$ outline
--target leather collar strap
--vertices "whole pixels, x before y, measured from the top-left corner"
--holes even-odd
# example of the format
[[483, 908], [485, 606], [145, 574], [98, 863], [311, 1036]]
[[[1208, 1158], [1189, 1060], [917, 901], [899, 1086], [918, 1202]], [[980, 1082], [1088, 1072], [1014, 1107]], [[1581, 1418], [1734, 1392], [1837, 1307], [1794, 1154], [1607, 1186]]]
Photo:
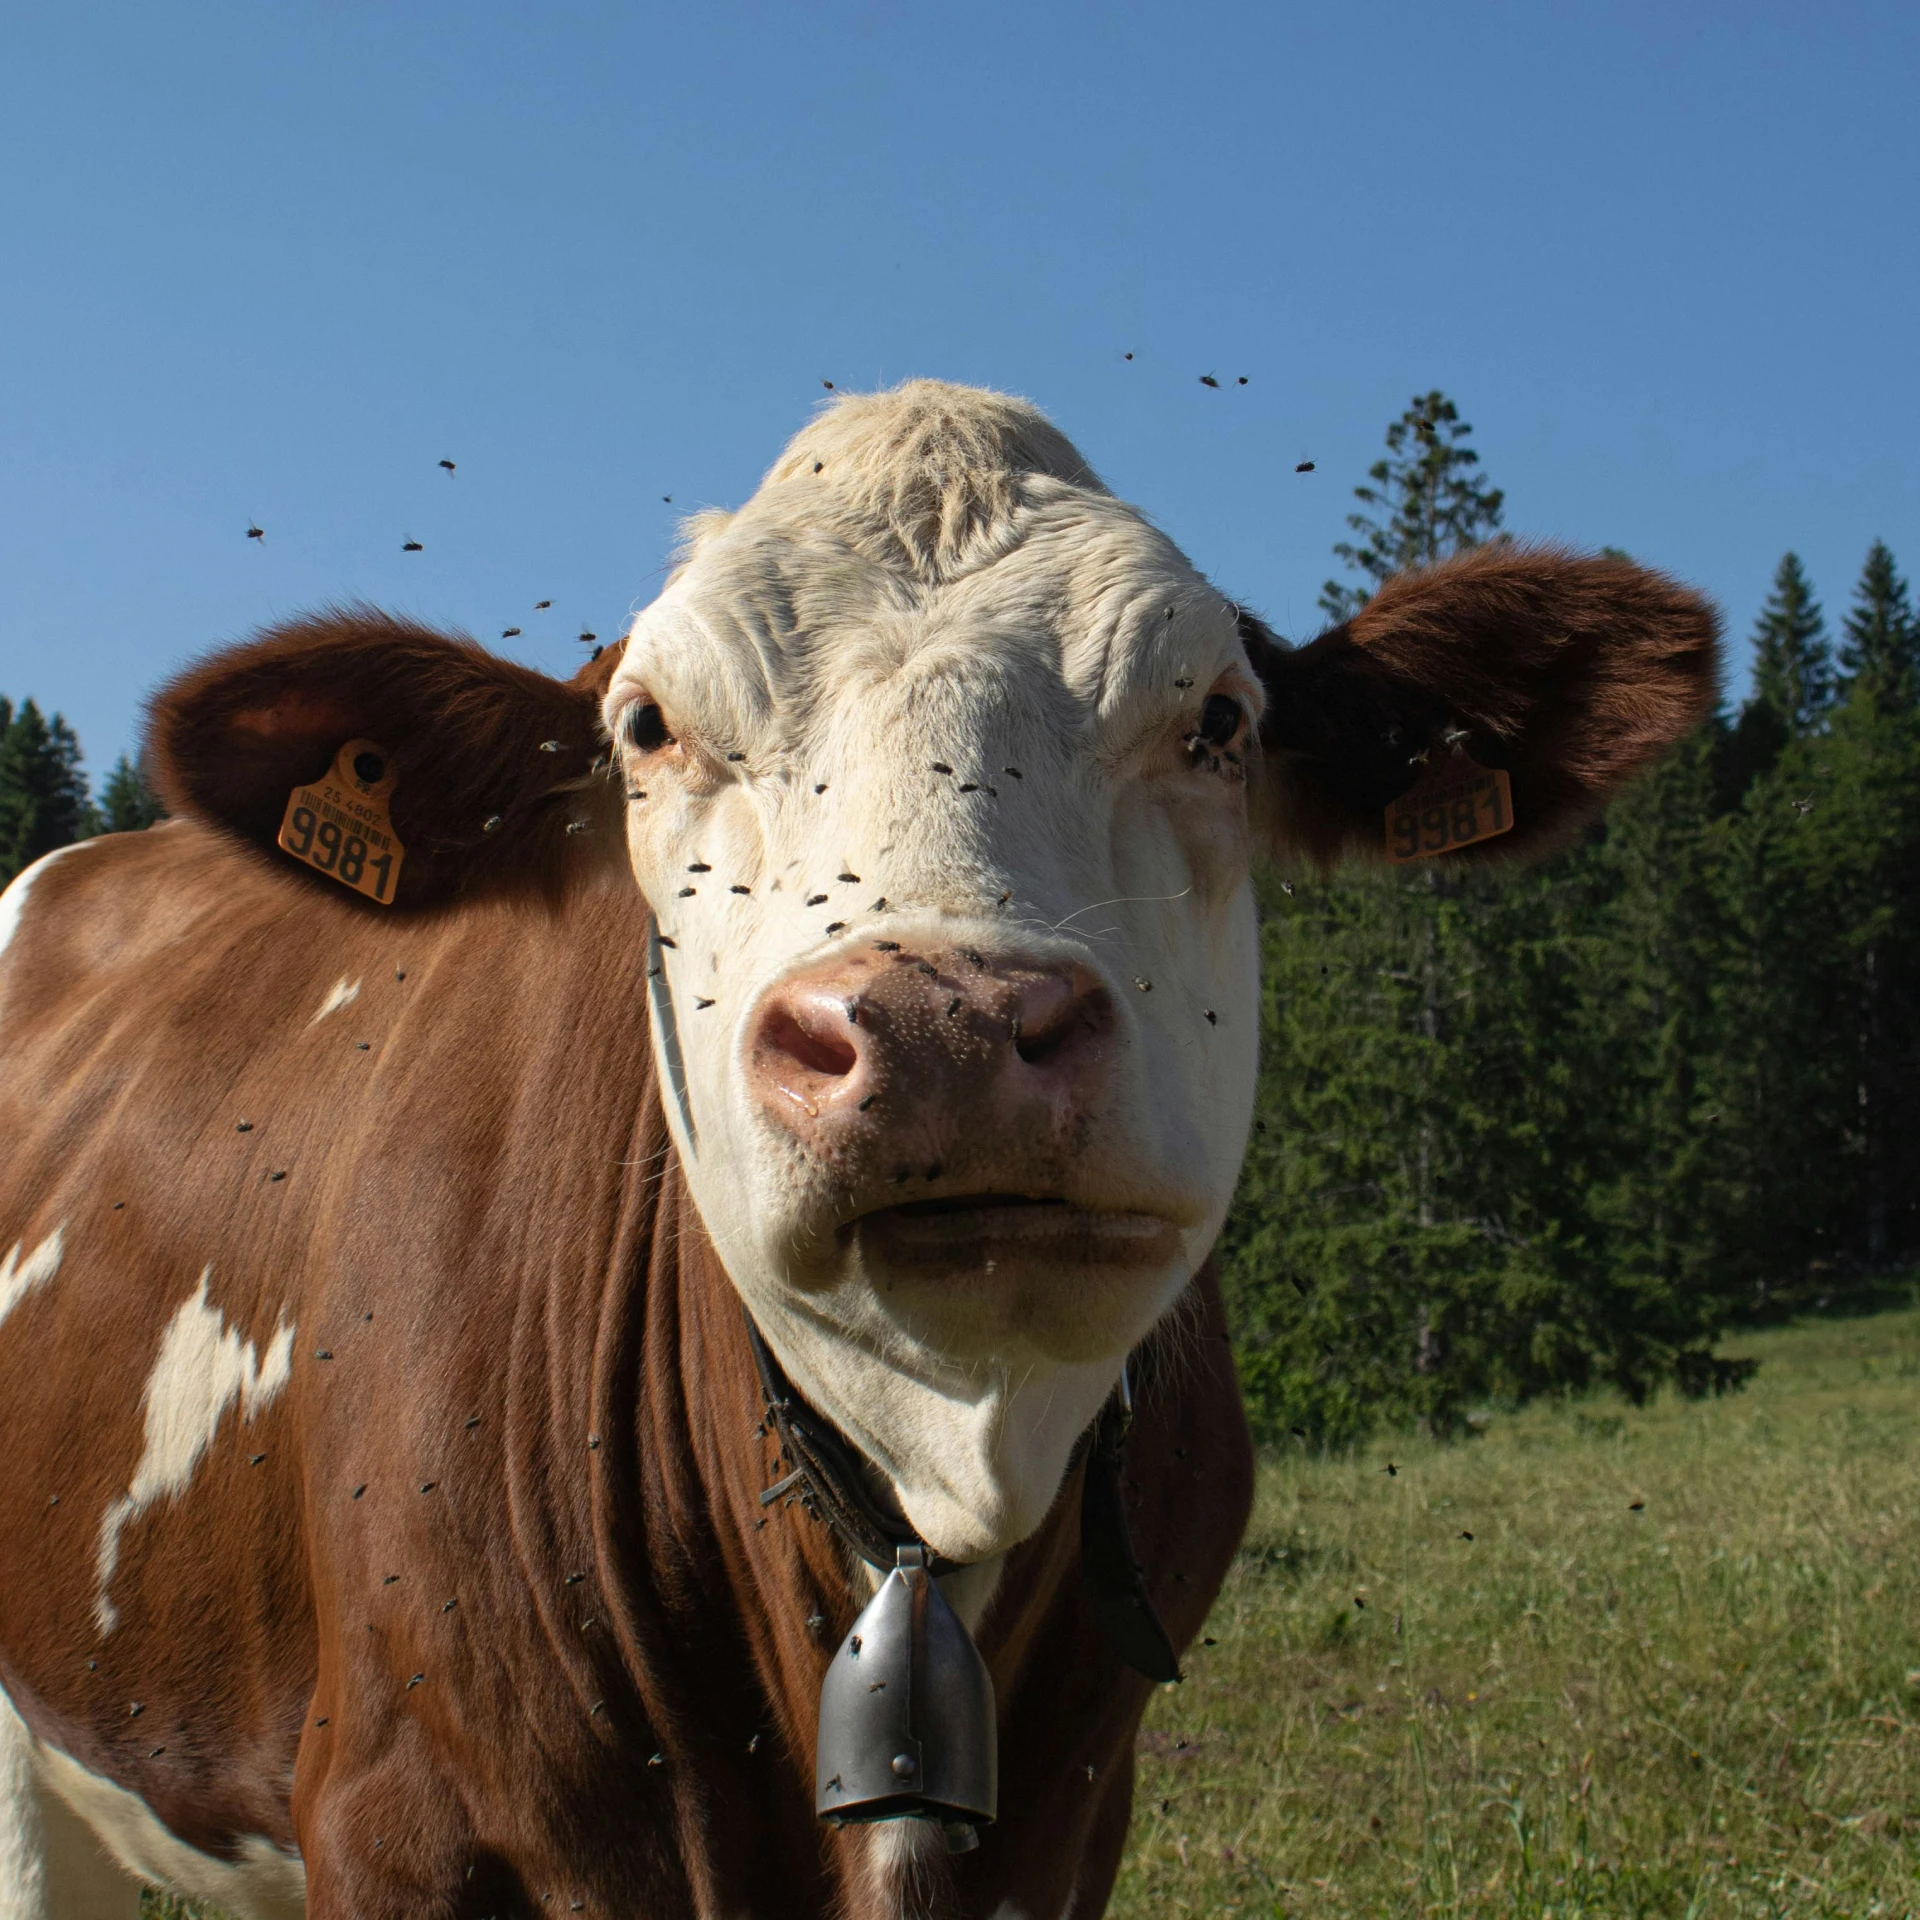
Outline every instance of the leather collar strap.
[[[869, 1565], [890, 1574], [902, 1548], [925, 1551], [927, 1569], [937, 1577], [952, 1573], [962, 1564], [931, 1552], [910, 1525], [886, 1513], [871, 1496], [854, 1449], [799, 1397], [748, 1312], [745, 1323], [770, 1424], [788, 1472], [760, 1494], [761, 1506], [796, 1497], [811, 1516], [824, 1522]], [[1121, 1477], [1122, 1451], [1133, 1413], [1124, 1377], [1082, 1441], [1085, 1458], [1081, 1520], [1082, 1573], [1088, 1600], [1115, 1655], [1156, 1683], [1181, 1679], [1177, 1656], [1147, 1593], [1144, 1574], [1133, 1554], [1125, 1516]]]

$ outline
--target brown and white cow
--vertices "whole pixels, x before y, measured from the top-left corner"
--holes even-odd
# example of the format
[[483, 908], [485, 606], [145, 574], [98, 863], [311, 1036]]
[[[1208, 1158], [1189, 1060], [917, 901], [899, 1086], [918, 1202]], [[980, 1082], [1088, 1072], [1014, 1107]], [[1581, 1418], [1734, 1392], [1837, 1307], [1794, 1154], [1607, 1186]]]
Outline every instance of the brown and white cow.
[[[1149, 1690], [1101, 1641], [1078, 1578], [1077, 1447], [1133, 1351], [1147, 1355], [1126, 1473], [1133, 1540], [1176, 1645], [1197, 1632], [1243, 1526], [1252, 1468], [1209, 1261], [1249, 1127], [1257, 1045], [1252, 852], [1378, 850], [1384, 806], [1451, 743], [1508, 772], [1517, 827], [1473, 856], [1546, 846], [1701, 714], [1714, 690], [1715, 619], [1697, 597], [1629, 563], [1503, 546], [1391, 584], [1348, 626], [1292, 652], [1226, 601], [1029, 406], [928, 382], [836, 404], [799, 435], [742, 511], [697, 522], [681, 570], [607, 658], [563, 684], [371, 611], [329, 613], [209, 658], [158, 697], [148, 752], [173, 823], [76, 847], [22, 875], [0, 908], [0, 1917], [132, 1915], [136, 1874], [248, 1916], [1095, 1915], [1105, 1904], [1129, 1822], [1133, 1739]], [[961, 1571], [945, 1583], [989, 1661], [1000, 1710], [1000, 1821], [951, 1861], [915, 1822], [833, 1832], [815, 1825], [808, 1784], [821, 1672], [872, 1583], [828, 1528], [778, 1502], [742, 1302], [801, 1393], [863, 1456], [876, 1493]], [[273, 849], [288, 795], [357, 738], [388, 756], [402, 865], [394, 905], [376, 905]]]

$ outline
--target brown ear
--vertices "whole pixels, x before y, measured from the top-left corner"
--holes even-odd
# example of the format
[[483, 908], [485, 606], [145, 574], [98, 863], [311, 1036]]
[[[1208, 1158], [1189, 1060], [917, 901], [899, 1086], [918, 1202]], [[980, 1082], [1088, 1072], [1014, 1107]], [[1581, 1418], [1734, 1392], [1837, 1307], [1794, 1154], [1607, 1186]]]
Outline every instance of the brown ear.
[[1464, 860], [1537, 855], [1565, 839], [1634, 773], [1700, 723], [1717, 700], [1719, 620], [1708, 600], [1664, 576], [1621, 558], [1502, 543], [1390, 579], [1355, 617], [1296, 651], [1244, 616], [1241, 633], [1269, 698], [1262, 726], [1264, 806], [1276, 849], [1301, 852], [1325, 866], [1348, 854], [1384, 854], [1386, 808], [1457, 746], [1485, 767], [1505, 769], [1511, 782], [1512, 829], [1450, 856]]
[[169, 810], [214, 825], [315, 886], [337, 886], [276, 847], [292, 790], [325, 775], [344, 742], [365, 739], [385, 750], [393, 783], [388, 801], [392, 830], [404, 851], [393, 899], [399, 908], [432, 906], [477, 891], [556, 889], [577, 836], [617, 834], [619, 817], [606, 771], [597, 705], [612, 657], [565, 684], [490, 655], [474, 644], [366, 608], [350, 608], [301, 619], [213, 655], [163, 688], [150, 705], [146, 752], [155, 786]]

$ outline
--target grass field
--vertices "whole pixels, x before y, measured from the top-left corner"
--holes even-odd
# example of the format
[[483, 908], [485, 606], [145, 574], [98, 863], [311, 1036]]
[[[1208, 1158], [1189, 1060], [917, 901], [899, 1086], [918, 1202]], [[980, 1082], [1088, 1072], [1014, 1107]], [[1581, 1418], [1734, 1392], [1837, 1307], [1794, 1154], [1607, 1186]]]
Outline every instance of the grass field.
[[1666, 1401], [1641, 1409], [1592, 1400], [1493, 1418], [1480, 1438], [1446, 1448], [1402, 1438], [1353, 1459], [1287, 1459], [1264, 1469], [1252, 1529], [1186, 1683], [1157, 1697], [1143, 1738], [1134, 1840], [1112, 1911], [1116, 1916], [1515, 1916], [1515, 1920], [1920, 1914], [1920, 1311], [1762, 1333], [1730, 1344], [1763, 1364], [1747, 1392], [1713, 1403]]
[[1579, 1403], [1493, 1418], [1482, 1438], [1445, 1448], [1399, 1438], [1356, 1459], [1281, 1461], [1263, 1473], [1253, 1525], [1187, 1682], [1157, 1697], [1143, 1738], [1134, 1840], [1113, 1911], [1118, 1916], [1699, 1916], [1899, 1916], [1920, 1910], [1920, 1312], [1768, 1331], [1729, 1344], [1763, 1363], [1746, 1392], [1714, 1403]]

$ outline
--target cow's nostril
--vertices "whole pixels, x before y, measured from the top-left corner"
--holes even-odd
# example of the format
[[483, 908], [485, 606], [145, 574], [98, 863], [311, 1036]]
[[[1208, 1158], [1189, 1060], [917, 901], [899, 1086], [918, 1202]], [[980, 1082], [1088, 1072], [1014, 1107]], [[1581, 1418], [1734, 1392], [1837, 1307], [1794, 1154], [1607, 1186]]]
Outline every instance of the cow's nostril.
[[1021, 1013], [1014, 1032], [1014, 1049], [1022, 1062], [1033, 1067], [1051, 1064], [1081, 1040], [1098, 1036], [1110, 1023], [1110, 1006], [1104, 990], [1062, 978], [1048, 983], [1052, 991], [1038, 994], [1031, 987], [1022, 997]]
[[812, 1072], [825, 1077], [841, 1078], [852, 1072], [859, 1058], [855, 1047], [833, 1031], [817, 1032], [806, 1027], [790, 1008], [781, 1007], [770, 1012], [762, 1028], [761, 1046], [768, 1051], [786, 1056]]

